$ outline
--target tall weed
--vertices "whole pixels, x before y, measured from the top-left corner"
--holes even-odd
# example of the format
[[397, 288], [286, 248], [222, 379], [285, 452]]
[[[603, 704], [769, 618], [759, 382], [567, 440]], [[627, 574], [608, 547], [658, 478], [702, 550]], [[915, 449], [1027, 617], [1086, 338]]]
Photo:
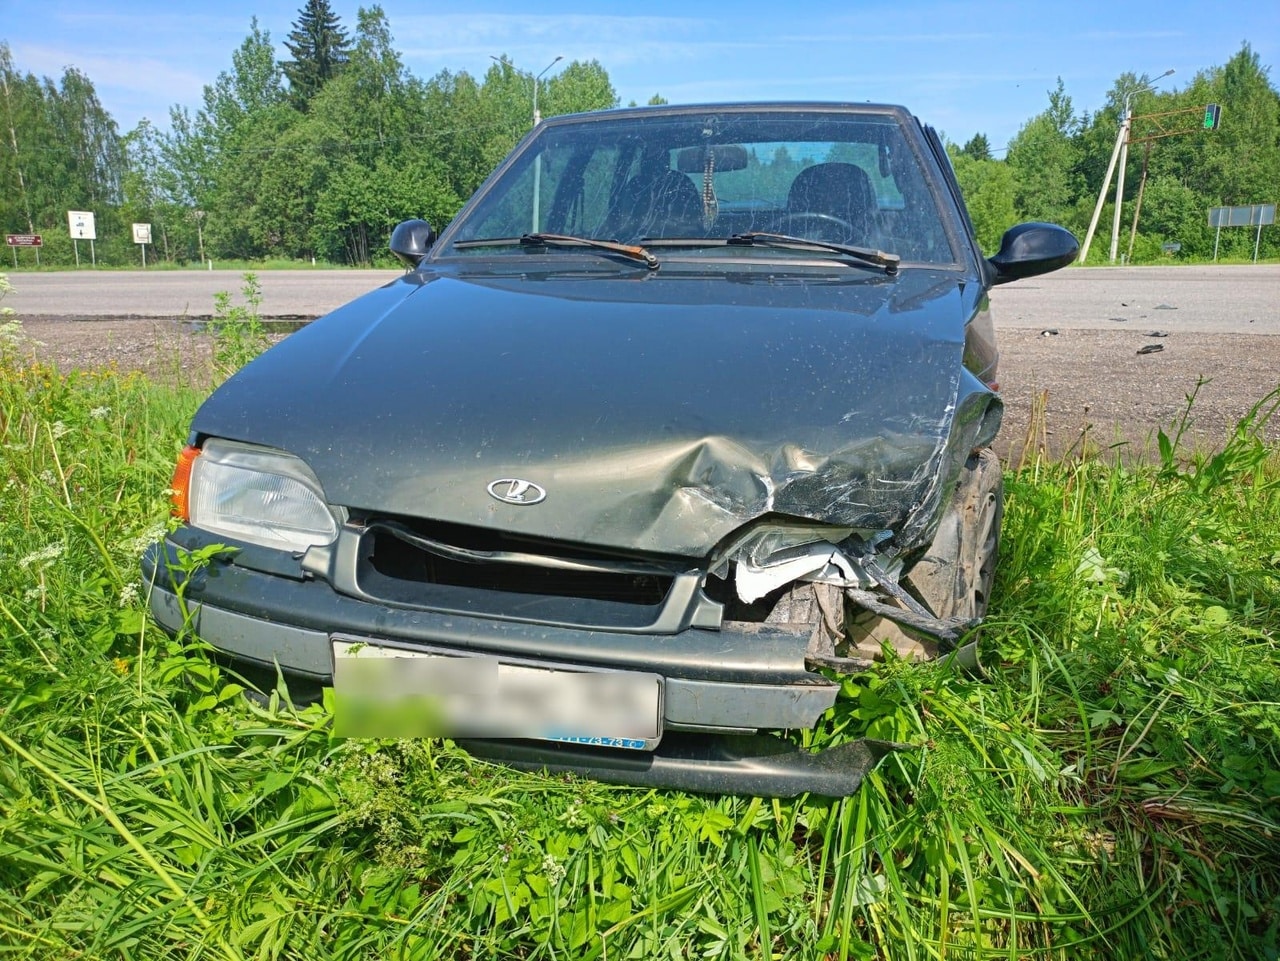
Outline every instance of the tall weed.
[[223, 291], [214, 294], [215, 312], [208, 326], [213, 339], [213, 357], [215, 372], [219, 380], [226, 378], [270, 346], [270, 338], [261, 320], [259, 311], [262, 301], [261, 285], [255, 273], [246, 271], [243, 275], [242, 295], [243, 303], [233, 304], [231, 293]]

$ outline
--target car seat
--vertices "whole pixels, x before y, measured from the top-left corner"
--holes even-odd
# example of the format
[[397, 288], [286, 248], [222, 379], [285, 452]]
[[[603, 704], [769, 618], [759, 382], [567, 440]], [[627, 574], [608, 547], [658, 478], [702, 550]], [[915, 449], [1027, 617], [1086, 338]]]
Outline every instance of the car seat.
[[605, 233], [612, 238], [627, 242], [649, 237], [703, 236], [702, 214], [703, 210], [702, 198], [690, 177], [669, 168], [652, 178], [635, 177], [624, 186], [606, 222]]
[[[876, 198], [869, 177], [861, 167], [849, 163], [829, 162], [815, 165], [799, 172], [788, 192], [787, 213], [790, 220], [789, 232], [806, 232], [802, 222], [804, 214], [815, 215], [809, 229], [814, 236], [854, 243], [868, 243], [875, 229]], [[850, 230], [846, 236], [832, 236], [845, 233], [844, 227], [823, 217], [835, 217], [849, 224]]]

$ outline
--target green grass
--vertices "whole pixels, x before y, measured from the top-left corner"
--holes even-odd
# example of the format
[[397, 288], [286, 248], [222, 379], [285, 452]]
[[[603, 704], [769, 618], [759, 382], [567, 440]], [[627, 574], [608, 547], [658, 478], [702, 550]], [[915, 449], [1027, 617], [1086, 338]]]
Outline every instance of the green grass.
[[853, 798], [786, 802], [629, 789], [489, 767], [442, 741], [346, 742], [330, 739], [324, 707], [253, 706], [188, 636], [171, 641], [147, 619], [137, 554], [167, 519], [164, 489], [200, 392], [115, 373], [67, 373], [23, 363], [0, 345], [0, 955], [30, 958], [1059, 958], [1276, 958], [1280, 904], [1280, 468], [1246, 422], [1220, 453], [1182, 462], [1170, 440], [1161, 462], [1127, 469], [1095, 460], [1032, 464], [1008, 476], [1005, 544], [995, 600], [982, 638], [985, 678], [893, 662], [845, 684], [843, 698], [809, 743], [872, 735], [913, 745], [887, 758]]

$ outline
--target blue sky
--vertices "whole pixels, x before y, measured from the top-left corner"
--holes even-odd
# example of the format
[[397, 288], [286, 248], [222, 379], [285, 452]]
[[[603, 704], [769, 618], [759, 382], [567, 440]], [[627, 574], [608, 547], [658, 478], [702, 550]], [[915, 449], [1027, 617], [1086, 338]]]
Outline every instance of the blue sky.
[[[902, 103], [959, 143], [981, 130], [999, 150], [1027, 119], [1047, 106], [1047, 92], [1061, 75], [1077, 111], [1099, 109], [1117, 76], [1126, 71], [1154, 76], [1173, 67], [1161, 89], [1183, 87], [1199, 69], [1224, 63], [1246, 40], [1273, 70], [1280, 56], [1280, 4], [1272, 0], [1231, 0], [1210, 4], [1182, 0], [1057, 4], [1034, 2], [943, 2], [936, 0], [849, 1], [841, 3], [758, 0], [711, 4], [657, 0], [628, 4], [586, 0], [543, 0], [536, 4], [511, 0], [382, 0], [397, 46], [411, 72], [425, 79], [444, 69], [482, 75], [494, 56], [506, 54], [520, 69], [537, 74], [559, 54], [565, 61], [597, 59], [607, 70], [623, 102], [644, 102], [656, 91], [676, 103], [756, 99], [864, 100]], [[8, 42], [18, 69], [57, 78], [69, 64], [89, 75], [103, 103], [125, 133], [144, 117], [166, 127], [170, 104], [199, 107], [202, 88], [227, 68], [254, 15], [280, 49], [303, 0], [223, 0], [193, 4], [178, 0], [0, 0], [0, 38]], [[349, 33], [354, 27], [358, 0], [331, 0]]]

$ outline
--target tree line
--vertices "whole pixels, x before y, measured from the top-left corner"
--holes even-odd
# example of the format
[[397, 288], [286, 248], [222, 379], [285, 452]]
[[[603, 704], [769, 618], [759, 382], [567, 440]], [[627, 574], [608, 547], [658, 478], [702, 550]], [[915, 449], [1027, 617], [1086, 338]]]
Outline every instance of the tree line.
[[[21, 72], [0, 40], [0, 221], [6, 232], [42, 233], [44, 263], [73, 262], [66, 218], [68, 208], [96, 212], [99, 262], [136, 262], [129, 224], [152, 223], [152, 256], [179, 264], [223, 260], [309, 259], [346, 264], [387, 263], [386, 240], [397, 221], [418, 215], [442, 227], [531, 125], [534, 82], [543, 116], [618, 106], [619, 99], [602, 64], [574, 61], [541, 82], [499, 57], [481, 79], [447, 69], [424, 81], [406, 70], [381, 6], [360, 8], [350, 34], [325, 0], [307, 0], [284, 43], [291, 59], [277, 60], [271, 36], [254, 20], [226, 70], [204, 89], [200, 107], [172, 106], [164, 131], [145, 120], [123, 136], [98, 99], [90, 78], [69, 66], [58, 81]], [[1126, 97], [1135, 117], [1122, 217], [1124, 254], [1140, 185], [1143, 197], [1131, 258], [1136, 262], [1211, 257], [1216, 240], [1206, 218], [1209, 206], [1277, 202], [1280, 191], [1280, 94], [1247, 42], [1225, 65], [1201, 70], [1183, 89], [1153, 90], [1145, 77], [1121, 74], [1098, 112], [1077, 112], [1060, 79], [1044, 110], [1025, 123], [999, 158], [982, 133], [948, 149], [982, 244], [991, 253], [1006, 227], [1026, 219], [1059, 222], [1083, 238], [1108, 165]], [[1254, 232], [1231, 228], [1220, 235], [1223, 256], [1251, 256]], [[1090, 261], [1105, 260], [1113, 207], [1108, 199]], [[1218, 130], [1201, 130], [1196, 109], [1219, 103], [1223, 120]], [[1280, 256], [1280, 235], [1264, 228], [1262, 256]], [[1144, 151], [1148, 176], [1139, 178]]]
[[[1247, 42], [1225, 65], [1199, 71], [1185, 87], [1167, 92], [1151, 89], [1149, 78], [1122, 73], [1108, 93], [1105, 105], [1095, 113], [1077, 112], [1061, 80], [1048, 93], [1048, 107], [1025, 123], [1009, 144], [1003, 161], [995, 158], [983, 134], [948, 150], [984, 249], [993, 250], [1007, 225], [1024, 220], [1042, 220], [1063, 224], [1084, 239], [1112, 154], [1127, 98], [1133, 118], [1121, 221], [1120, 255], [1127, 254], [1139, 192], [1143, 195], [1131, 254], [1134, 263], [1168, 260], [1165, 244], [1179, 244], [1177, 258], [1206, 259], [1214, 254], [1215, 232], [1207, 223], [1211, 207], [1280, 202], [1280, 97], [1258, 55]], [[1256, 233], [1232, 227], [1220, 233], [1221, 256], [1252, 257]], [[1114, 212], [1113, 193], [1109, 191], [1089, 261], [1102, 262], [1108, 258], [1109, 234]], [[1262, 230], [1260, 257], [1280, 257], [1280, 238], [1273, 227]], [[1222, 120], [1217, 130], [1204, 129], [1203, 114], [1208, 104], [1219, 104]], [[1145, 153], [1146, 183], [1140, 178]]]

